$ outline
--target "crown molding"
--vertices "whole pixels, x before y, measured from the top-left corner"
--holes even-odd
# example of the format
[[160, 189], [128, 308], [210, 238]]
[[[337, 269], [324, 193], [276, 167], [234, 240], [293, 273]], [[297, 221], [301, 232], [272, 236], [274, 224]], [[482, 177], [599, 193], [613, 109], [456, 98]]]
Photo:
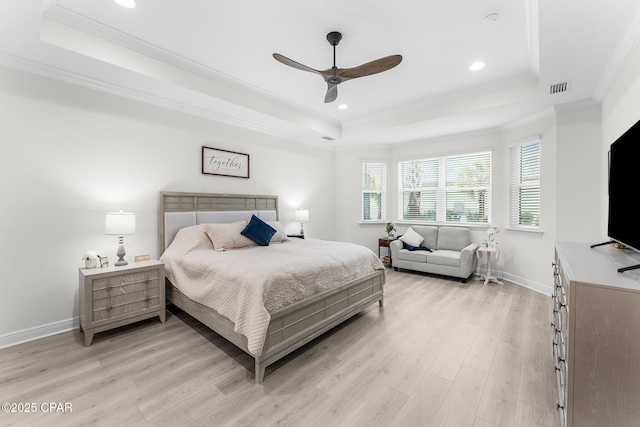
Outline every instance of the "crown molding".
[[552, 107], [548, 107], [543, 110], [531, 115], [515, 121], [506, 124], [501, 127], [501, 131], [509, 131], [543, 119], [547, 117], [553, 116], [556, 114], [556, 110]]
[[554, 109], [556, 113], [562, 113], [575, 111], [596, 108], [600, 108], [601, 105], [594, 99], [589, 98], [567, 103], [555, 105]]
[[638, 3], [634, 12], [624, 31], [623, 36], [619, 42], [611, 58], [594, 91], [593, 98], [600, 104], [605, 100], [634, 51], [640, 40], [640, 3]]

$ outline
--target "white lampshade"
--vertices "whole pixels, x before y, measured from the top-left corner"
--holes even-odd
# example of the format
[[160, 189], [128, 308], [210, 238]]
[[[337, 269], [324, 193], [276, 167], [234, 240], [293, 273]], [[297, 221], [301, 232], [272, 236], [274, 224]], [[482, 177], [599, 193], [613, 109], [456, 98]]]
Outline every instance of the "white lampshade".
[[135, 234], [135, 213], [125, 212], [121, 210], [118, 212], [110, 212], [106, 214], [105, 229], [104, 233], [108, 235], [116, 235], [121, 236]]
[[307, 209], [299, 209], [295, 211], [295, 215], [294, 217], [296, 222], [308, 222], [309, 220], [309, 210]]

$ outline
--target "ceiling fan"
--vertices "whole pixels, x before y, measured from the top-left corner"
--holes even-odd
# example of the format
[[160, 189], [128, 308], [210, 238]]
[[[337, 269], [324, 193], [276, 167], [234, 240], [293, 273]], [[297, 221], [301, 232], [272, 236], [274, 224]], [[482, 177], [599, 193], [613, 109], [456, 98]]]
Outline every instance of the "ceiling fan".
[[402, 55], [393, 55], [378, 59], [353, 68], [342, 69], [336, 67], [336, 47], [342, 39], [342, 34], [338, 32], [331, 32], [327, 35], [327, 39], [333, 48], [333, 67], [324, 71], [317, 70], [299, 63], [275, 52], [272, 56], [279, 62], [297, 69], [318, 74], [327, 82], [328, 88], [323, 102], [328, 103], [333, 102], [337, 97], [337, 85], [348, 80], [371, 75], [386, 71], [398, 65], [402, 60]]

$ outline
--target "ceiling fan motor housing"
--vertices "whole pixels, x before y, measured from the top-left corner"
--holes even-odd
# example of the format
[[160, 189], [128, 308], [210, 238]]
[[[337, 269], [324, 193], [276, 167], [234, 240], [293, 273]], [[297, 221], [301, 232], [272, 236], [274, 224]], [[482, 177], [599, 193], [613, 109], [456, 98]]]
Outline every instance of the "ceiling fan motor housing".
[[342, 38], [342, 34], [339, 32], [331, 32], [327, 34], [327, 39], [332, 46], [336, 46], [340, 42]]

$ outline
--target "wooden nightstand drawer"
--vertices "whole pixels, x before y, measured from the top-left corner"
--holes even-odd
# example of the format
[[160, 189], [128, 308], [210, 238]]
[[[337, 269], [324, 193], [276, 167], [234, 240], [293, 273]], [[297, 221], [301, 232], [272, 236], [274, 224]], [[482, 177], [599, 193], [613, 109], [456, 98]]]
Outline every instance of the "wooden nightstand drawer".
[[391, 242], [392, 241], [396, 239], [388, 238], [379, 238], [379, 247], [389, 247]]
[[136, 296], [137, 300], [120, 304], [104, 300], [98, 301], [105, 307], [94, 306], [93, 319], [96, 322], [106, 319], [114, 319], [132, 314], [138, 314], [135, 312], [145, 312], [151, 309], [157, 309], [159, 305], [159, 297], [147, 298], [140, 299]]
[[156, 316], [164, 323], [165, 319], [164, 265], [158, 261], [152, 260], [130, 264], [122, 267], [116, 267], [92, 269], [80, 269], [80, 323], [85, 335], [85, 345], [90, 345], [94, 334], [141, 320]]
[[146, 285], [151, 281], [156, 281], [156, 287], [159, 278], [158, 275], [158, 268], [153, 270], [150, 270], [132, 273], [128, 274], [118, 275], [96, 279], [92, 281], [94, 290], [117, 287], [120, 286], [141, 284]]

